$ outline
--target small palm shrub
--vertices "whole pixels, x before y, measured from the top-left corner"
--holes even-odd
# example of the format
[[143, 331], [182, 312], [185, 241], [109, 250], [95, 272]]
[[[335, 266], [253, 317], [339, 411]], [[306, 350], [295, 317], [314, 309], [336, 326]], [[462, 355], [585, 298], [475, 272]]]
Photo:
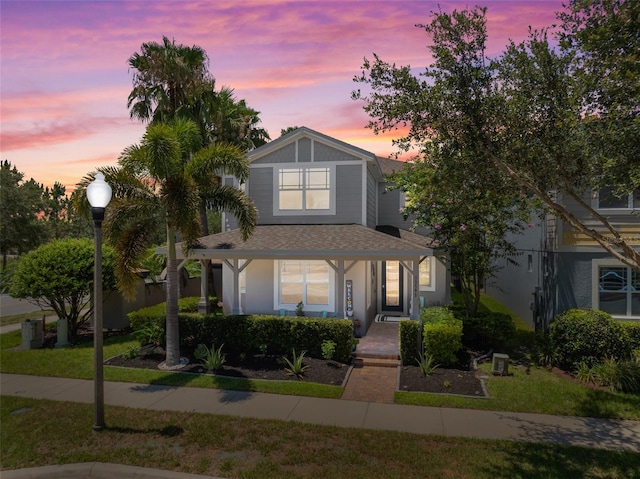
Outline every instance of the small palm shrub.
[[135, 344], [129, 346], [122, 355], [123, 358], [128, 360], [136, 358], [139, 354], [140, 352], [140, 346]]
[[288, 365], [285, 368], [286, 375], [291, 376], [295, 376], [298, 380], [302, 380], [305, 372], [308, 370], [309, 366], [304, 364], [303, 363], [306, 351], [302, 351], [299, 355], [296, 355], [295, 349], [292, 352], [292, 360], [289, 360], [285, 355], [283, 358], [284, 362]]
[[226, 355], [222, 351], [224, 344], [222, 345], [216, 350], [213, 344], [211, 348], [207, 348], [204, 344], [199, 344], [194, 352], [195, 358], [202, 361], [208, 370], [215, 371], [221, 368], [226, 361]]
[[433, 356], [422, 353], [420, 353], [419, 357], [416, 361], [421, 371], [424, 376], [428, 376], [432, 374], [439, 365], [435, 363]]

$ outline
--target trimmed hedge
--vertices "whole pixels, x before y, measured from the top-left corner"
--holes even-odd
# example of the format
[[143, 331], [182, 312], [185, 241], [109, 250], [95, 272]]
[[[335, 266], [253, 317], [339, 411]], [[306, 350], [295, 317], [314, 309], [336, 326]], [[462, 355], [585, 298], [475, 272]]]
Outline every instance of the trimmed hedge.
[[454, 317], [453, 313], [449, 309], [442, 307], [435, 307], [431, 308], [424, 308], [420, 314], [424, 324], [423, 329], [424, 336], [423, 341], [425, 355], [431, 355], [436, 364], [444, 365], [454, 364], [457, 360], [457, 353], [462, 347], [463, 322]]
[[415, 364], [416, 360], [419, 360], [421, 346], [420, 335], [420, 321], [404, 320], [399, 322], [400, 350], [401, 360], [403, 365]]
[[[205, 316], [197, 313], [183, 312], [183, 307], [179, 306], [180, 347], [185, 350], [193, 350], [200, 344], [219, 346], [224, 343], [224, 351], [231, 354], [254, 354], [260, 352], [277, 355], [290, 354], [293, 349], [297, 351], [307, 351], [308, 356], [322, 359], [322, 341], [329, 340], [336, 343], [334, 360], [346, 363], [350, 362], [354, 343], [352, 322], [348, 320], [331, 318], [293, 317], [285, 317], [266, 315], [226, 315], [214, 314]], [[148, 323], [156, 323], [165, 326], [165, 305], [161, 304], [136, 311], [129, 314], [132, 328], [135, 330], [144, 328]]]
[[609, 358], [620, 359], [627, 358], [631, 352], [631, 340], [627, 331], [623, 325], [605, 312], [589, 309], [570, 309], [559, 315], [550, 325], [550, 338], [555, 346], [558, 358], [562, 364], [575, 367], [581, 362], [585, 362], [590, 366]]

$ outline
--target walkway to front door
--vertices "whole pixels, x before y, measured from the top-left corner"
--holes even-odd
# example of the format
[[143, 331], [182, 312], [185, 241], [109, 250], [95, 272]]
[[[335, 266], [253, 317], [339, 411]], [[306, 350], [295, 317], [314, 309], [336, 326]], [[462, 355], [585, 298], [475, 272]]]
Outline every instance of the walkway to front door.
[[397, 380], [399, 361], [399, 328], [398, 323], [379, 323], [373, 322], [365, 336], [360, 339], [356, 349], [354, 365], [341, 399], [383, 403], [393, 403], [395, 391], [397, 387]]

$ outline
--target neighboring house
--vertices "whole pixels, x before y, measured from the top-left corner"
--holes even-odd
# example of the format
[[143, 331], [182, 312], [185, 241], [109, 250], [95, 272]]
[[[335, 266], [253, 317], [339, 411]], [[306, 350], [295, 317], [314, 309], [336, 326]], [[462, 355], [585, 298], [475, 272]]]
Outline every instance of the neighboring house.
[[[492, 285], [488, 285], [487, 292], [525, 320], [544, 328], [557, 315], [570, 308], [592, 308], [608, 312], [618, 319], [640, 320], [640, 274], [616, 260], [594, 241], [552, 215], [531, 224], [524, 233], [516, 238], [516, 244], [521, 254], [517, 259], [519, 266], [505, 264]], [[637, 214], [640, 208], [640, 194], [616, 199], [607, 188], [585, 194], [584, 201], [609, 220], [616, 229], [636, 247], [640, 247], [640, 219]], [[574, 215], [596, 230], [603, 230], [601, 223], [591, 217], [575, 200], [565, 198], [565, 204]]]
[[[388, 188], [384, 175], [401, 168], [402, 162], [380, 158], [372, 153], [303, 127], [250, 152], [250, 174], [245, 184], [240, 185], [234, 177], [223, 177], [224, 184], [242, 188], [252, 198], [259, 213], [258, 225], [250, 238], [243, 243], [234, 216], [224, 213], [221, 233], [200, 238], [201, 247], [191, 253], [190, 258], [222, 263], [222, 290], [223, 308], [226, 313], [294, 315], [300, 300], [306, 316], [349, 317], [361, 320], [359, 334], [363, 334], [374, 319], [383, 315], [419, 318], [421, 305], [444, 304], [450, 302], [449, 273], [432, 240], [426, 236], [409, 231], [411, 224], [403, 220], [404, 194]], [[202, 288], [204, 298], [209, 288], [205, 277]]]

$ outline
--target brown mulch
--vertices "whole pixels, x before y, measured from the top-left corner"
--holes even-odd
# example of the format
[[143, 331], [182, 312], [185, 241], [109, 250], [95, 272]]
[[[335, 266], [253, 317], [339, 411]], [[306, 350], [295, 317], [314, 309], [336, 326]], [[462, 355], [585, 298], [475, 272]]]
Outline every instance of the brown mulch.
[[454, 368], [437, 368], [434, 372], [427, 376], [423, 375], [418, 366], [402, 366], [400, 374], [399, 390], [403, 391], [453, 394], [476, 397], [485, 397], [485, 393], [478, 375], [477, 371]]
[[[203, 364], [192, 357], [188, 357], [189, 363], [178, 371], [183, 372], [202, 374], [209, 373], [220, 376], [267, 380], [289, 380], [293, 381], [300, 380], [296, 377], [287, 374], [285, 370], [286, 364], [281, 357], [268, 355], [257, 355], [243, 358], [227, 356], [226, 361], [222, 368], [214, 372], [206, 370]], [[308, 366], [301, 380], [309, 382], [341, 386], [346, 378], [349, 369], [349, 365], [337, 362], [308, 357], [304, 358], [303, 365]], [[157, 351], [130, 359], [125, 359], [121, 356], [108, 359], [105, 363], [107, 365], [136, 368], [155, 369], [165, 360], [164, 352]]]

